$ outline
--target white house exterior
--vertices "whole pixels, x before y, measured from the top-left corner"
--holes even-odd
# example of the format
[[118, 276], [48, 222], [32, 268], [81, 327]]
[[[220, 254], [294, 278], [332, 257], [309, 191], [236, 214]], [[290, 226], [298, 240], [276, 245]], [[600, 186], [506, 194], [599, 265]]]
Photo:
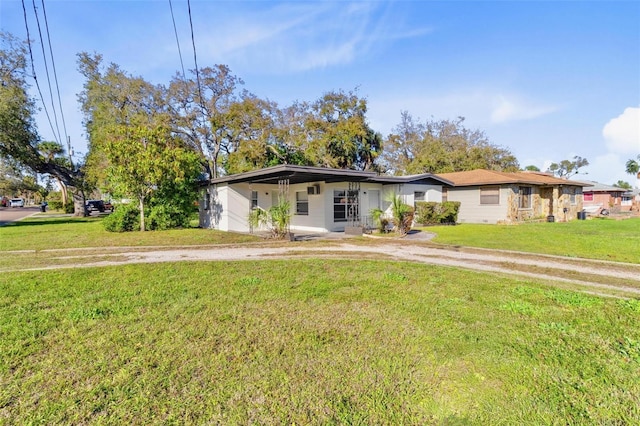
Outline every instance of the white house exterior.
[[368, 223], [371, 209], [388, 210], [390, 194], [400, 195], [405, 203], [412, 205], [417, 201], [442, 201], [442, 185], [448, 185], [449, 181], [430, 174], [397, 177], [382, 175], [373, 172], [288, 165], [280, 165], [255, 171], [222, 177], [210, 181], [203, 187], [200, 205], [200, 226], [227, 231], [250, 232], [248, 217], [252, 209], [260, 208], [267, 210], [278, 202], [279, 195], [284, 193], [291, 205], [291, 223], [290, 228], [292, 232], [327, 232], [344, 231], [349, 218], [357, 217], [360, 222]]

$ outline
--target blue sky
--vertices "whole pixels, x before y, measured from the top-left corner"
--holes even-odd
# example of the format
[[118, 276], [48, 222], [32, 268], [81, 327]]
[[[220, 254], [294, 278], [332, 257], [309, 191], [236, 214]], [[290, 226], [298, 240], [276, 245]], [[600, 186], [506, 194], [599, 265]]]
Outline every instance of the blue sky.
[[[624, 173], [624, 162], [640, 154], [640, 1], [548, 1], [445, 2], [425, 1], [297, 1], [293, 2], [192, 0], [191, 7], [199, 66], [226, 64], [245, 81], [245, 89], [286, 106], [297, 100], [313, 101], [329, 90], [355, 90], [368, 100], [370, 126], [386, 136], [398, 122], [403, 109], [420, 119], [452, 119], [463, 115], [467, 127], [484, 130], [492, 143], [511, 149], [523, 167], [532, 164], [544, 170], [549, 164], [578, 155], [589, 159], [588, 174], [575, 177], [611, 184], [620, 179], [637, 185], [635, 178]], [[81, 90], [83, 81], [76, 69], [76, 54], [82, 51], [102, 53], [107, 62], [114, 62], [130, 73], [157, 83], [166, 83], [181, 68], [168, 0], [69, 1], [44, 0], [68, 132], [76, 152], [87, 152], [76, 96]], [[0, 7], [0, 27], [17, 36], [26, 38], [22, 1], [2, 0]], [[172, 0], [185, 67], [194, 68], [186, 0]], [[39, 82], [48, 94], [32, 0], [25, 0]], [[46, 139], [52, 139], [51, 127], [43, 117], [38, 119], [40, 134]], [[35, 0], [39, 11], [43, 0]]]

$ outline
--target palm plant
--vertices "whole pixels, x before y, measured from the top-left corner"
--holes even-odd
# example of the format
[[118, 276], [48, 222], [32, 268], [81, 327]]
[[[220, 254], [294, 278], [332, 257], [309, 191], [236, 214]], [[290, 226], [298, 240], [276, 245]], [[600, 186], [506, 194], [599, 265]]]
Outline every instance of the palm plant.
[[390, 198], [393, 221], [395, 231], [402, 236], [406, 235], [411, 228], [414, 215], [414, 210], [412, 206], [404, 203], [401, 196], [394, 193]]
[[290, 211], [290, 205], [289, 201], [281, 198], [278, 203], [269, 209], [269, 215], [272, 234], [274, 238], [284, 238], [288, 234], [291, 216]]
[[248, 223], [251, 230], [258, 229], [262, 227], [268, 227], [272, 237], [280, 239], [285, 237], [289, 233], [290, 217], [290, 203], [282, 197], [277, 204], [273, 206], [267, 211], [259, 207], [252, 210], [248, 216]]
[[383, 210], [375, 208], [377, 209], [371, 209], [370, 214], [376, 227], [381, 234], [387, 232], [387, 226], [389, 223], [388, 217], [387, 219]]
[[626, 163], [626, 173], [630, 174], [635, 175], [640, 179], [640, 155], [638, 155], [636, 160], [633, 159], [629, 159]]

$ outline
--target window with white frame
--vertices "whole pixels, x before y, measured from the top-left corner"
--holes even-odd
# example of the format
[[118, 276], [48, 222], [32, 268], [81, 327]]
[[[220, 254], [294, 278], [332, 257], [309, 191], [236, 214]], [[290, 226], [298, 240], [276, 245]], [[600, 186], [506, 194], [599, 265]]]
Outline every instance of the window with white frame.
[[347, 191], [343, 190], [333, 190], [333, 210], [334, 222], [346, 222], [347, 218]]
[[575, 192], [572, 192], [570, 195], [570, 204], [573, 205], [577, 204], [577, 198]]
[[414, 208], [418, 202], [426, 201], [426, 193], [422, 191], [417, 191], [415, 192], [414, 193]]
[[309, 210], [308, 199], [308, 194], [306, 190], [304, 191], [296, 191], [296, 215], [308, 215]]
[[481, 187], [480, 190], [480, 205], [496, 205], [500, 204], [500, 187]]
[[257, 208], [258, 208], [258, 191], [252, 191], [251, 194], [251, 209], [253, 210]]
[[531, 207], [531, 202], [532, 188], [530, 187], [525, 187], [521, 186], [520, 188], [519, 186], [519, 208], [522, 209], [530, 209]]

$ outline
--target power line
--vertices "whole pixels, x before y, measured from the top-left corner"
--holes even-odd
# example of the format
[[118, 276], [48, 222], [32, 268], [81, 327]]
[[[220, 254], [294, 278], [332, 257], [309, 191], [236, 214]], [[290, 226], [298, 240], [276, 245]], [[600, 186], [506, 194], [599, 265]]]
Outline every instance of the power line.
[[61, 136], [59, 127], [55, 105], [53, 97], [53, 91], [51, 87], [51, 81], [47, 61], [45, 49], [39, 18], [36, 7], [35, 0], [32, 0], [33, 7], [38, 29], [39, 36], [42, 50], [45, 72], [47, 79], [51, 101], [52, 109], [58, 137], [58, 140], [61, 140]]
[[186, 80], [186, 75], [182, 56], [181, 51], [176, 25], [172, 6], [172, 2], [173, 1], [169, 0], [169, 4], [171, 12], [172, 19], [178, 50], [182, 70], [183, 80]]
[[55, 83], [62, 122], [64, 131], [65, 139], [68, 145], [69, 155], [71, 156], [69, 140], [69, 137], [67, 133], [66, 122], [64, 116], [60, 93], [55, 64], [50, 35], [45, 7], [44, 0], [41, 0], [43, 14], [49, 47], [51, 60]]
[[191, 11], [190, 4], [190, 0], [187, 0], [188, 10], [189, 21], [190, 25], [191, 37], [193, 50], [195, 69], [197, 84], [198, 91], [200, 99], [200, 104], [204, 114], [203, 100], [201, 88], [201, 84], [199, 74], [199, 70], [197, 62], [197, 58], [195, 41], [193, 27]]
[[31, 61], [32, 75], [42, 102], [45, 113], [55, 139], [59, 144], [60, 142], [56, 137], [55, 131], [48, 111], [45, 104], [43, 95], [37, 79], [34, 63], [32, 50], [31, 45], [30, 34], [28, 24], [26, 9], [24, 0], [22, 0], [23, 13], [24, 17], [25, 25], [27, 36], [27, 44]]

